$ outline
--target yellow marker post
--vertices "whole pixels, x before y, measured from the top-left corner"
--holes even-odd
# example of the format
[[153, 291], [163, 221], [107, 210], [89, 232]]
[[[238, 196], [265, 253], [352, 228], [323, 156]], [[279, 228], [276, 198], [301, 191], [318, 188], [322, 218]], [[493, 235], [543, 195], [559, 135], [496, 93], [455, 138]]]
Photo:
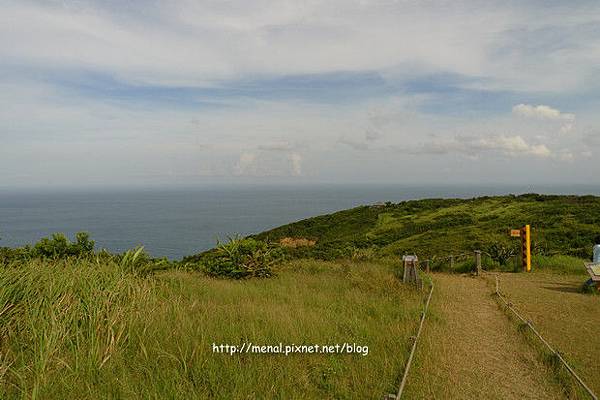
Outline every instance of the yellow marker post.
[[525, 271], [530, 272], [531, 270], [531, 229], [529, 223], [522, 228], [521, 240], [522, 238], [522, 264]]

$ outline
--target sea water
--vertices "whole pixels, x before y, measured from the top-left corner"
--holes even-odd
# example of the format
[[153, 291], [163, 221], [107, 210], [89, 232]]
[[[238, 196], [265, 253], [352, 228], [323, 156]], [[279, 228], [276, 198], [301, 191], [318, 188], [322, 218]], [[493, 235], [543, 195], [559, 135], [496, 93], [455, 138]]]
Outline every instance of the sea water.
[[424, 186], [408, 185], [305, 185], [209, 185], [190, 188], [105, 189], [31, 190], [0, 189], [0, 246], [14, 247], [33, 243], [56, 232], [62, 232], [72, 238], [77, 231], [87, 231], [96, 242], [96, 247], [119, 252], [142, 244], [152, 256], [176, 259], [214, 247], [217, 240], [236, 234], [245, 235], [259, 232], [301, 219], [362, 205], [388, 201], [397, 202], [410, 199], [451, 197], [466, 198], [475, 196], [533, 192], [563, 194], [600, 194], [600, 187], [469, 186], [443, 185]]

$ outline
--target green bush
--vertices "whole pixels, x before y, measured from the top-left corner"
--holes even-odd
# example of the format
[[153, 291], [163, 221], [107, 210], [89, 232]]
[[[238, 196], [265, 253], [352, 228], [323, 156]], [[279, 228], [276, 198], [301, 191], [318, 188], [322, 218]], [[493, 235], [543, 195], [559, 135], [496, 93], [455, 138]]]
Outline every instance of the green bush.
[[75, 242], [70, 242], [68, 238], [62, 233], [56, 233], [52, 235], [52, 238], [43, 238], [30, 249], [30, 256], [33, 258], [50, 258], [55, 259], [68, 257], [72, 256], [76, 257], [83, 256], [88, 256], [93, 254], [95, 242], [89, 239], [89, 234], [83, 232], [77, 233]]
[[509, 260], [517, 254], [517, 249], [513, 246], [507, 246], [503, 244], [499, 243], [494, 243], [487, 248], [487, 253], [492, 260], [498, 263], [502, 266], [506, 266]]
[[352, 260], [359, 261], [371, 261], [376, 259], [377, 257], [377, 248], [375, 247], [371, 247], [367, 248], [352, 248], [351, 257]]
[[115, 262], [124, 272], [131, 273], [142, 276], [146, 276], [157, 271], [166, 269], [172, 266], [173, 264], [169, 262], [166, 258], [160, 259], [151, 258], [144, 250], [143, 245], [134, 249], [131, 249], [119, 255], [111, 256]]
[[282, 257], [282, 252], [279, 247], [270, 245], [265, 242], [250, 238], [235, 238], [230, 238], [227, 243], [218, 243], [216, 249], [205, 256], [203, 262], [203, 269], [208, 275], [222, 277], [237, 279], [256, 277], [269, 277], [273, 275], [272, 268]]

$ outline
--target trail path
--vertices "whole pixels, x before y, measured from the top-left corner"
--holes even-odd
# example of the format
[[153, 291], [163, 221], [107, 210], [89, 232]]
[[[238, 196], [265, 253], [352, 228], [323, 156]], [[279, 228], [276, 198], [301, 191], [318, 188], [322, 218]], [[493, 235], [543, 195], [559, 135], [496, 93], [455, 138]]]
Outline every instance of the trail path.
[[491, 295], [492, 289], [481, 279], [456, 275], [436, 274], [434, 278], [436, 286], [428, 318], [417, 353], [416, 362], [411, 369], [405, 398], [450, 399], [555, 399], [565, 398], [551, 371], [541, 360], [539, 355], [518, 331], [515, 323], [511, 322], [499, 307]]

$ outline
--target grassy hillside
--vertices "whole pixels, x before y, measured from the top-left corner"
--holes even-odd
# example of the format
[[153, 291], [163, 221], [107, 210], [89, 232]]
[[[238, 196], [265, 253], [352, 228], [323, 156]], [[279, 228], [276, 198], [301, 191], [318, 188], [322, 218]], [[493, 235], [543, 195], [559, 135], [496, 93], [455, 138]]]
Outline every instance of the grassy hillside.
[[[477, 249], [514, 248], [519, 240], [509, 238], [506, 230], [528, 223], [533, 226], [535, 270], [547, 270], [548, 274], [511, 274], [503, 286], [591, 382], [598, 372], [598, 361], [587, 354], [589, 334], [598, 323], [598, 297], [580, 293], [584, 277], [566, 273], [583, 273], [581, 257], [589, 257], [592, 245], [600, 234], [600, 198], [526, 195], [457, 200], [426, 200], [361, 207], [294, 223], [245, 239], [237, 239], [202, 254], [176, 262], [148, 258], [141, 248], [120, 254], [94, 251], [94, 243], [83, 233], [72, 243], [61, 234], [20, 249], [0, 248], [0, 399], [192, 398], [319, 398], [378, 398], [397, 389], [420, 316], [423, 293], [397, 279], [401, 268], [396, 255], [415, 252], [422, 258]], [[529, 345], [494, 302], [486, 282], [469, 275], [430, 274], [436, 286], [421, 346], [409, 377], [409, 398], [537, 398], [580, 398], [573, 383]], [[368, 347], [368, 354], [258, 354], [215, 352], [213, 345], [245, 345], [341, 345], [345, 342]], [[490, 376], [502, 377], [490, 385]]]
[[531, 223], [534, 254], [543, 255], [561, 254], [584, 258], [590, 258], [592, 245], [600, 239], [600, 197], [588, 196], [550, 196], [531, 194], [518, 196], [484, 197], [466, 200], [458, 199], [433, 199], [403, 202], [398, 204], [387, 203], [383, 205], [364, 206], [303, 220], [256, 235], [258, 239], [280, 242], [283, 238], [303, 238], [315, 241], [314, 245], [288, 248], [288, 253], [294, 257], [311, 257], [330, 259], [368, 252], [377, 256], [396, 255], [415, 253], [425, 258], [464, 251], [485, 250], [494, 244], [510, 248], [518, 248], [518, 239], [508, 237], [508, 229]]

